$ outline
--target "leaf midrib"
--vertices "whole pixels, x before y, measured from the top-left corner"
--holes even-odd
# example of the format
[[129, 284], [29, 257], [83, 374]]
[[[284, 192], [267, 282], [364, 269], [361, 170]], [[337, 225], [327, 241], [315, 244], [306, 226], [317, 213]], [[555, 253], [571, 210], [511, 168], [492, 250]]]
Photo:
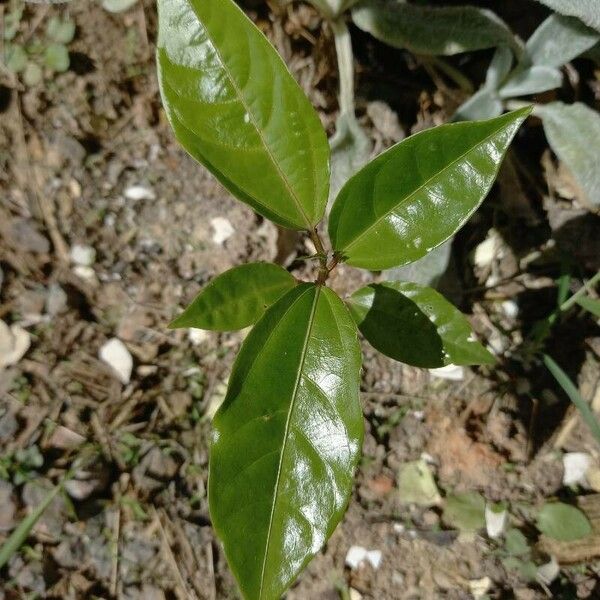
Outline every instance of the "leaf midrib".
[[399, 201], [391, 208], [375, 220], [372, 225], [363, 230], [361, 233], [342, 249], [342, 252], [352, 247], [374, 228], [376, 227], [402, 204], [409, 202], [416, 195], [429, 185], [433, 180], [442, 175], [469, 154], [475, 150], [489, 142], [497, 133], [507, 127], [503, 126], [497, 129], [491, 134], [449, 163], [441, 170], [436, 173], [427, 180], [407, 196]]
[[[203, 28], [209, 41], [217, 56], [221, 65], [237, 95], [258, 135], [271, 161], [278, 173], [284, 185], [295, 204], [297, 209], [307, 225], [307, 229], [312, 229], [313, 225], [307, 215], [296, 193], [293, 189], [287, 177], [276, 160], [259, 127], [255, 117], [230, 70], [223, 58], [212, 36], [209, 32], [208, 27], [203, 22], [201, 17], [197, 14], [193, 4], [190, 5], [200, 24]], [[241, 9], [233, 2], [234, 8], [242, 12], [244, 18], [247, 18]]]
[[284, 455], [285, 455], [292, 413], [293, 413], [298, 392], [300, 381], [306, 358], [310, 336], [312, 331], [317, 304], [322, 289], [317, 285], [308, 321], [297, 373], [284, 430], [283, 441], [274, 489], [273, 498], [267, 533], [265, 550], [261, 572], [259, 595], [259, 599], [263, 598], [263, 588], [264, 584], [267, 559], [269, 553], [274, 514], [277, 501], [282, 469]]

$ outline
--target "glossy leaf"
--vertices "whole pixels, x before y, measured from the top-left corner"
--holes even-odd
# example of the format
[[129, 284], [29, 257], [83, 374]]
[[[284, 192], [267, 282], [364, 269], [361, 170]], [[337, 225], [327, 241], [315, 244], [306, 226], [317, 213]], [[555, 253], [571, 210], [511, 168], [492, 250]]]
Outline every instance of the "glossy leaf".
[[382, 0], [371, 0], [356, 6], [352, 11], [352, 17], [355, 24], [381, 41], [391, 46], [407, 49], [417, 54], [434, 55], [450, 55], [503, 45], [511, 47], [518, 54], [521, 50], [519, 43], [506, 24], [491, 11], [470, 6], [448, 7], [428, 7], [405, 3]]
[[539, 108], [539, 114], [542, 118], [545, 133], [551, 148], [572, 173], [591, 203], [600, 205], [600, 153], [599, 149], [600, 131], [600, 114], [582, 103], [567, 105], [560, 102], [554, 102]]
[[600, 9], [598, 0], [537, 0], [557, 12], [564, 15], [576, 17], [589, 26], [594, 28], [600, 32]]
[[537, 517], [537, 526], [540, 531], [549, 537], [562, 541], [573, 541], [584, 538], [592, 533], [592, 528], [590, 522], [582, 511], [575, 507], [564, 503], [556, 502], [550, 502], [545, 504], [540, 510]]
[[423, 368], [438, 368], [450, 364], [457, 365], [490, 364], [494, 362], [493, 356], [479, 343], [474, 339], [471, 327], [465, 316], [435, 290], [412, 283], [395, 281], [369, 285], [355, 292], [348, 301], [349, 308], [362, 333], [372, 346], [387, 356], [404, 363]]
[[407, 264], [420, 258], [452, 236], [467, 220], [487, 195], [496, 177], [503, 157], [513, 137], [531, 109], [524, 108], [489, 121], [448, 124], [418, 133], [402, 141], [379, 156], [351, 178], [338, 195], [331, 212], [329, 224], [329, 233], [334, 248], [351, 265], [376, 270]]
[[195, 328], [218, 331], [230, 331], [244, 328], [255, 323], [263, 314], [267, 308], [295, 286], [295, 279], [284, 269], [272, 263], [251, 263], [236, 267], [225, 272], [214, 279], [201, 291], [185, 311], [170, 324], [169, 328]]
[[210, 170], [236, 196], [264, 216], [285, 227], [297, 229], [311, 229], [323, 216], [327, 201], [329, 180], [329, 149], [324, 131], [316, 113], [277, 53], [264, 36], [232, 0], [159, 0], [159, 32], [157, 56], [160, 88], [166, 113], [179, 141], [191, 155]]
[[210, 461], [209, 500], [213, 524], [224, 545], [226, 556], [245, 598], [252, 600], [277, 600], [328, 538], [343, 515], [351, 492], [353, 473], [358, 461], [363, 433], [363, 423], [359, 398], [359, 375], [361, 360], [356, 327], [342, 302], [330, 289], [303, 283], [288, 293], [267, 311], [246, 339], [234, 366], [225, 400], [214, 419], [215, 432]]
[[558, 88], [562, 85], [562, 75], [560, 71], [553, 67], [535, 65], [527, 67], [523, 66], [515, 70], [500, 89], [498, 94], [502, 98], [511, 98], [541, 93], [547, 91]]
[[[526, 55], [532, 64], [559, 68], [591, 48], [600, 40], [600, 33], [584, 24], [577, 18], [554, 14], [544, 21], [533, 34], [527, 42], [526, 47]], [[600, 12], [600, 3], [597, 8]]]

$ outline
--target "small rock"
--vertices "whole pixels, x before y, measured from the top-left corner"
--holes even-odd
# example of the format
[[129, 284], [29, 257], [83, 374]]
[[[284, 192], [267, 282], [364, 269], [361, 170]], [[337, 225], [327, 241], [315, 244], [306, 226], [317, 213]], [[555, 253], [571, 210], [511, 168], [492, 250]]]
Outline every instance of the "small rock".
[[486, 596], [487, 592], [491, 589], [492, 582], [490, 578], [486, 576], [480, 579], [470, 580], [469, 583], [469, 589], [474, 599], [478, 600]]
[[38, 232], [31, 222], [25, 219], [14, 219], [10, 224], [10, 228], [8, 232], [9, 241], [13, 242], [14, 245], [24, 250], [40, 254], [47, 254], [50, 250], [50, 244], [47, 238]]
[[600, 467], [593, 466], [588, 469], [586, 474], [586, 478], [590, 488], [594, 491], [600, 493]]
[[475, 248], [473, 259], [475, 265], [480, 268], [485, 268], [490, 266], [495, 258], [501, 258], [502, 239], [496, 230], [492, 229], [488, 233], [488, 237]]
[[82, 435], [68, 428], [61, 425], [56, 426], [47, 442], [49, 447], [54, 448], [68, 450], [74, 449], [82, 445], [87, 440]]
[[354, 588], [350, 588], [349, 590], [349, 594], [350, 600], [362, 600], [363, 596], [359, 591]]
[[210, 334], [206, 330], [195, 328], [190, 328], [188, 331], [188, 339], [194, 346], [198, 346], [206, 342], [210, 338]]
[[376, 494], [379, 496], [384, 496], [390, 492], [393, 488], [394, 482], [391, 478], [386, 475], [381, 474], [369, 480], [368, 483], [369, 488]]
[[56, 316], [66, 311], [68, 298], [67, 295], [60, 285], [54, 283], [49, 286], [48, 293], [46, 300], [46, 312], [52, 316]]
[[501, 307], [504, 314], [508, 317], [512, 319], [516, 318], [518, 316], [519, 310], [518, 304], [512, 300], [507, 300], [502, 302]]
[[4, 321], [0, 320], [0, 369], [13, 365], [18, 363], [28, 350], [31, 342], [29, 333], [17, 324], [14, 324], [9, 327]]
[[89, 281], [95, 280], [95, 272], [93, 268], [89, 266], [80, 265], [76, 265], [73, 269], [74, 274], [80, 278]]
[[379, 568], [382, 558], [382, 552], [379, 550], [369, 550], [361, 546], [354, 545], [349, 548], [346, 557], [345, 562], [347, 566], [354, 570], [360, 567], [361, 563], [368, 562], [375, 569]]
[[127, 348], [119, 338], [112, 338], [101, 347], [99, 353], [99, 358], [104, 362], [111, 367], [121, 382], [125, 385], [129, 383], [133, 366], [133, 360], [131, 355]]
[[592, 463], [592, 459], [589, 454], [581, 452], [571, 452], [563, 455], [563, 465], [564, 469], [563, 480], [563, 485], [567, 486], [580, 485], [584, 485], [587, 483], [586, 478], [586, 474]]
[[235, 230], [231, 224], [229, 220], [223, 217], [216, 217], [211, 220], [211, 225], [214, 231], [212, 239], [215, 244], [221, 245], [235, 233]]
[[443, 367], [428, 370], [433, 377], [455, 381], [460, 381], [464, 379], [464, 370], [462, 366], [459, 366], [450, 364]]
[[155, 200], [156, 196], [155, 192], [151, 188], [140, 185], [129, 186], [125, 191], [125, 197], [130, 200], [136, 201], [145, 200]]
[[70, 256], [71, 262], [75, 264], [80, 266], [89, 267], [94, 264], [96, 257], [96, 251], [93, 247], [79, 244], [72, 245], [70, 252]]
[[508, 513], [506, 509], [498, 510], [488, 503], [485, 508], [485, 514], [486, 530], [489, 537], [493, 539], [499, 538], [503, 533], [507, 524]]

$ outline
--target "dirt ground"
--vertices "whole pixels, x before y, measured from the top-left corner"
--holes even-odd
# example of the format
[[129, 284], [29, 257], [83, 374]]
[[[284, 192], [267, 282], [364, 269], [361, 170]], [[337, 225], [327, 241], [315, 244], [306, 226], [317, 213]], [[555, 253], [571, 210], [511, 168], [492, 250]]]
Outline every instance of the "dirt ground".
[[[156, 27], [155, 6], [148, 0], [123, 14], [108, 14], [99, 3], [84, 0], [66, 5], [28, 4], [21, 27], [22, 35], [37, 36], [48, 16], [68, 11], [77, 25], [68, 71], [29, 89], [3, 71], [0, 89], [0, 319], [25, 330], [30, 346], [17, 363], [0, 370], [0, 542], [71, 468], [74, 475], [0, 573], [0, 599], [29, 598], [236, 599], [234, 581], [211, 527], [206, 494], [210, 418], [223, 396], [230, 368], [244, 335], [170, 331], [165, 325], [214, 275], [237, 264], [258, 260], [276, 260], [304, 279], [311, 276], [311, 266], [298, 258], [311, 252], [304, 239], [278, 229], [235, 200], [176, 144], [160, 104], [153, 56]], [[569, 272], [572, 292], [600, 268], [599, 216], [579, 204], [571, 181], [547, 150], [539, 122], [532, 118], [518, 137], [498, 183], [480, 211], [454, 241], [453, 261], [442, 283], [498, 357], [498, 367], [468, 369], [455, 381], [392, 362], [364, 343], [362, 395], [367, 433], [349, 511], [329, 542], [286, 596], [291, 600], [324, 599], [600, 598], [600, 552], [591, 550], [582, 560], [561, 560], [561, 573], [546, 584], [532, 580], [506, 560], [505, 546], [482, 531], [467, 533], [443, 520], [443, 499], [457, 492], [478, 492], [489, 502], [507, 502], [512, 526], [525, 534], [536, 566], [551, 560], [533, 525], [535, 508], [552, 497], [568, 501], [600, 491], [598, 483], [576, 487], [563, 484], [563, 453], [584, 451], [600, 469], [600, 449], [560, 389], [536, 359], [530, 342], [532, 327], [556, 308], [558, 277]], [[358, 113], [378, 152], [409, 133], [446, 121], [465, 96], [441, 75], [433, 77], [414, 56], [382, 46], [353, 28], [357, 68]], [[329, 28], [304, 4], [281, 8], [256, 1], [244, 6], [277, 47], [332, 133], [337, 110], [335, 57]], [[577, 383], [583, 398], [600, 404], [600, 327], [586, 312], [574, 310], [554, 327], [545, 347]], [[404, 502], [398, 486], [403, 466], [421, 458], [434, 477], [441, 498], [430, 505]], [[105, 342], [119, 338], [133, 358], [131, 379], [124, 384], [98, 355]], [[545, 13], [518, 1], [506, 3], [503, 16], [526, 36]], [[343, 295], [380, 276], [340, 266], [331, 283]], [[581, 95], [591, 105], [600, 108], [600, 72], [581, 61]], [[351, 546], [382, 552], [379, 564], [346, 565]], [[490, 54], [476, 53], [459, 65], [478, 83]], [[77, 258], [76, 246], [93, 247], [95, 257]], [[488, 260], [478, 260], [476, 251], [484, 243], [493, 250]]]

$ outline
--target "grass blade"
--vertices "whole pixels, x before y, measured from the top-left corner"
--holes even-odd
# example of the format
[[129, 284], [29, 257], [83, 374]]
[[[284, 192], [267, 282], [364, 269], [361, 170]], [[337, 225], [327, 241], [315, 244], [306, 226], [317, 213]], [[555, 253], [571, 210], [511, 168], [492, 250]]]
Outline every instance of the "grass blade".
[[598, 442], [600, 444], [600, 424], [594, 413], [588, 403], [582, 398], [577, 389], [569, 377], [553, 359], [549, 355], [543, 354], [543, 361], [545, 365], [579, 411], [584, 421]]
[[43, 514], [62, 487], [61, 485], [58, 485], [50, 490], [41, 503], [36, 507], [34, 511], [23, 520], [12, 533], [0, 549], [0, 568], [2, 568], [25, 541], [32, 529]]

